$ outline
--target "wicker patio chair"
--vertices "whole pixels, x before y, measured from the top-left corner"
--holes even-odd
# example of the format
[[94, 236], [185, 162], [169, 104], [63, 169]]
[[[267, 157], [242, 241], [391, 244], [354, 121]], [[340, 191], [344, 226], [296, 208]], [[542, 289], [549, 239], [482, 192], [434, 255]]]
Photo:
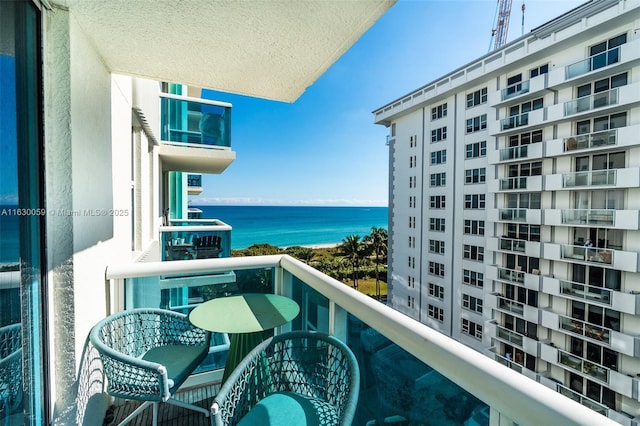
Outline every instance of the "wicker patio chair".
[[12, 413], [16, 412], [21, 405], [23, 393], [22, 378], [22, 354], [21, 331], [21, 324], [17, 323], [8, 326], [0, 327], [0, 417], [3, 421], [3, 424], [9, 422], [9, 417]]
[[355, 413], [359, 391], [359, 371], [356, 359], [351, 351], [344, 343], [333, 337], [322, 333], [308, 332], [290, 332], [267, 339], [250, 352], [231, 374], [214, 400], [211, 410], [216, 426], [251, 425], [267, 426], [272, 425], [337, 425], [346, 426], [351, 425]]
[[90, 333], [90, 340], [100, 355], [107, 380], [107, 393], [114, 397], [145, 402], [119, 424], [125, 425], [150, 405], [153, 407], [153, 426], [157, 425], [158, 406], [161, 401], [204, 413], [208, 417], [209, 410], [170, 398], [208, 354], [211, 333], [195, 327], [190, 323], [187, 316], [176, 312], [158, 309], [133, 309], [114, 314], [104, 319], [94, 326]]

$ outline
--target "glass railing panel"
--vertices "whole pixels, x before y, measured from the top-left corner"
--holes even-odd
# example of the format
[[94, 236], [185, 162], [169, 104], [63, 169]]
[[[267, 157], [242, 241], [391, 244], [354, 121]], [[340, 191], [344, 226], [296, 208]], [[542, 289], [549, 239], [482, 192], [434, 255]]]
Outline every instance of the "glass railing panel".
[[606, 343], [610, 343], [610, 337], [611, 335], [610, 330], [599, 326], [587, 323], [578, 319], [560, 316], [559, 323], [560, 328], [576, 334]]
[[499, 279], [512, 282], [521, 284], [524, 283], [524, 272], [511, 269], [503, 268], [498, 268], [498, 275]]
[[[199, 222], [189, 221], [183, 221], [181, 222], [172, 222], [172, 231], [161, 231], [161, 260], [166, 261], [200, 259], [226, 257], [231, 257], [231, 231], [227, 230], [208, 230], [207, 228], [212, 229], [216, 227], [203, 225]], [[174, 230], [178, 227], [185, 227], [185, 230]]]
[[557, 391], [563, 395], [578, 402], [595, 411], [605, 416], [609, 415], [608, 414], [608, 409], [607, 407], [588, 398], [562, 385], [558, 384], [557, 387]]
[[500, 179], [500, 189], [502, 190], [527, 189], [527, 177], [513, 177], [509, 178]]
[[514, 159], [525, 158], [528, 156], [528, 145], [521, 145], [523, 146], [518, 146], [500, 149], [500, 160], [503, 161]]
[[520, 252], [524, 253], [526, 249], [526, 241], [517, 239], [505, 238], [500, 238], [500, 249], [503, 250], [513, 251]]
[[496, 327], [497, 332], [497, 336], [502, 339], [510, 342], [521, 347], [523, 344], [523, 336], [513, 331], [504, 328], [500, 326]]
[[516, 301], [505, 298], [506, 297], [498, 296], [498, 306], [500, 309], [507, 310], [516, 314], [523, 315], [524, 313], [524, 304]]
[[606, 51], [569, 65], [565, 67], [565, 75], [567, 79], [573, 78], [603, 67], [619, 62], [620, 58], [620, 46]]
[[497, 362], [506, 366], [519, 373], [522, 373], [523, 369], [523, 366], [517, 363], [511, 359], [504, 357], [498, 354], [496, 354], [494, 358]]
[[602, 303], [610, 305], [611, 303], [611, 290], [605, 288], [592, 286], [575, 282], [565, 281], [560, 280], [560, 289], [561, 293], [570, 295], [588, 300], [596, 301]]
[[616, 145], [617, 141], [617, 130], [610, 130], [587, 134], [568, 137], [563, 139], [564, 145], [564, 152], [569, 151], [583, 149], [588, 149], [601, 147], [603, 146]]
[[611, 249], [588, 247], [573, 245], [561, 245], [561, 257], [565, 259], [571, 259], [584, 261], [597, 263], [612, 264], [613, 262], [613, 257], [614, 253]]
[[586, 171], [563, 174], [563, 187], [568, 188], [584, 186], [594, 186], [615, 185], [617, 173], [616, 170], [599, 170], [595, 171]]
[[524, 94], [529, 92], [530, 88], [530, 79], [525, 81], [516, 83], [509, 86], [502, 90], [502, 100], [506, 100], [519, 95]]
[[202, 187], [202, 175], [200, 174], [188, 174], [187, 177], [187, 181], [188, 187]]
[[515, 221], [524, 222], [526, 221], [526, 209], [519, 209], [513, 208], [511, 209], [499, 209], [499, 216], [501, 220]]
[[522, 126], [528, 125], [528, 112], [522, 114], [509, 117], [501, 120], [501, 124], [502, 130], [506, 130]]
[[162, 93], [160, 102], [161, 106], [161, 140], [172, 143], [202, 145], [212, 147], [231, 147], [231, 108], [229, 104], [201, 99], [187, 98]]
[[[474, 418], [478, 425], [489, 425], [489, 411], [487, 406], [475, 397], [462, 389], [433, 369], [351, 314], [347, 314], [342, 324], [336, 324], [336, 329], [341, 329], [346, 336], [346, 342], [356, 357], [360, 368], [360, 396], [353, 425], [386, 424], [393, 419], [409, 424], [420, 424], [426, 419], [432, 419], [437, 424], [464, 424]], [[291, 297], [301, 306], [301, 312], [291, 323], [292, 330], [310, 330], [326, 332], [329, 330], [330, 300], [308, 286], [302, 281], [294, 277], [292, 281]]]
[[618, 104], [618, 87], [610, 90], [582, 97], [564, 103], [564, 110], [565, 116], [587, 111], [606, 106]]
[[613, 226], [615, 222], [615, 210], [599, 209], [574, 209], [570, 210], [562, 210], [562, 223], [565, 224], [597, 225], [604, 226]]

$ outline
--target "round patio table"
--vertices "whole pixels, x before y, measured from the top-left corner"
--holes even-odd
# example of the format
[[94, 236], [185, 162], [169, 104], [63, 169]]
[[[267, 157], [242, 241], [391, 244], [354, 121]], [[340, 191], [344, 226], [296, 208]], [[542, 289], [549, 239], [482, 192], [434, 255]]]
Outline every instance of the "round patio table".
[[190, 314], [189, 319], [193, 325], [207, 331], [232, 334], [222, 381], [223, 384], [229, 375], [248, 353], [263, 340], [263, 332], [285, 324], [295, 318], [299, 314], [300, 309], [297, 303], [288, 297], [272, 294], [249, 293], [219, 298], [210, 300], [194, 308]]

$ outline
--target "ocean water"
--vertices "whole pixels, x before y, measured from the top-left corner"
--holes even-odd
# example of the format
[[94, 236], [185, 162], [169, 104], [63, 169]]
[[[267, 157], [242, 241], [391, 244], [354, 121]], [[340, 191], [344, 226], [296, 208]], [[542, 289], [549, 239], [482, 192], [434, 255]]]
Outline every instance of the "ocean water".
[[[364, 236], [370, 233], [371, 227], [380, 227], [388, 229], [388, 207], [316, 207], [298, 206], [294, 207], [278, 206], [192, 206], [202, 209], [202, 218], [217, 218], [233, 227], [231, 239], [233, 249], [246, 248], [253, 244], [266, 243], [279, 247], [324, 245], [340, 243], [346, 236], [353, 234]], [[19, 216], [0, 215], [0, 264], [19, 262]]]
[[191, 206], [199, 208], [203, 211], [202, 217], [219, 219], [233, 227], [231, 239], [233, 249], [246, 248], [253, 244], [266, 243], [279, 247], [324, 245], [340, 243], [348, 235], [356, 234], [362, 236], [369, 234], [372, 227], [380, 227], [388, 229], [388, 207], [326, 207], [290, 206]]

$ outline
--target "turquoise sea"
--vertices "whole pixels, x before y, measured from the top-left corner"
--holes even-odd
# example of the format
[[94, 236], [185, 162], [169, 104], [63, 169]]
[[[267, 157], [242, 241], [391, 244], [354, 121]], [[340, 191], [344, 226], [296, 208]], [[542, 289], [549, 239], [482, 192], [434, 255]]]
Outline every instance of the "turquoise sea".
[[346, 236], [353, 234], [364, 236], [370, 233], [371, 227], [380, 227], [388, 229], [388, 207], [319, 207], [297, 206], [190, 206], [199, 208], [203, 211], [202, 218], [218, 218], [232, 227], [232, 249], [241, 249], [257, 243], [267, 243], [278, 247], [323, 245], [340, 243]]
[[[202, 218], [217, 218], [232, 226], [232, 249], [241, 249], [257, 243], [267, 243], [275, 246], [286, 247], [298, 245], [305, 246], [332, 244], [340, 243], [347, 235], [356, 234], [362, 236], [368, 235], [372, 227], [380, 227], [388, 229], [388, 207], [317, 207], [297, 206], [293, 207], [281, 206], [191, 206], [200, 208], [203, 212]], [[0, 264], [17, 262], [19, 258], [19, 225], [18, 216], [0, 216]]]

